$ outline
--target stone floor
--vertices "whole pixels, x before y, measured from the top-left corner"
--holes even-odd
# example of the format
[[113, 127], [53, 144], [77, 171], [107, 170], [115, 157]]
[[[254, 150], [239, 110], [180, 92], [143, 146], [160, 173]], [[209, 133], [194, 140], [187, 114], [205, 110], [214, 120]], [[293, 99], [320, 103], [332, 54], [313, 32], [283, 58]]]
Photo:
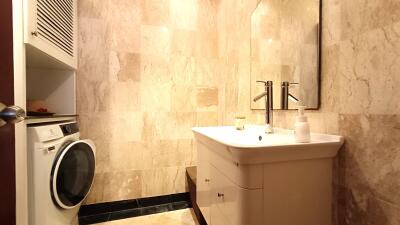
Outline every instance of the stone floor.
[[145, 216], [131, 218], [120, 220], [113, 221], [102, 223], [96, 225], [199, 225], [195, 219], [195, 215], [192, 209], [186, 209], [173, 211]]

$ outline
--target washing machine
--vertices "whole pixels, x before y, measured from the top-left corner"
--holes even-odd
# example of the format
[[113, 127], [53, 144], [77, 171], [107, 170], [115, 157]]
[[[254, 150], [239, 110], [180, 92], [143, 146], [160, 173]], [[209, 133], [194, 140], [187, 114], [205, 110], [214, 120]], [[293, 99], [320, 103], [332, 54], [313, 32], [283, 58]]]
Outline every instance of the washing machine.
[[65, 225], [78, 224], [78, 220], [77, 215], [81, 204], [84, 200], [89, 192], [93, 182], [96, 164], [95, 153], [95, 146], [91, 140], [81, 140], [77, 121], [60, 123], [33, 125], [28, 125], [28, 147], [29, 211], [29, 225]]

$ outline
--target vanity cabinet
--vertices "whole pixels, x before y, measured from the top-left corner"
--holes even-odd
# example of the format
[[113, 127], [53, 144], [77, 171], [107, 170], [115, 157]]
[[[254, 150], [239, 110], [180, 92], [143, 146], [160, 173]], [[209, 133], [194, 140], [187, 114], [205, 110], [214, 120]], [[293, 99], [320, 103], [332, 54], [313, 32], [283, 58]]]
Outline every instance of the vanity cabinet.
[[[343, 138], [339, 136], [316, 134], [312, 134], [312, 142], [305, 144], [294, 143], [293, 134], [289, 132], [266, 135], [263, 126], [240, 132], [231, 127], [193, 128], [195, 135], [198, 157], [197, 178], [198, 176], [197, 202], [206, 220], [209, 225], [327, 225], [331, 225], [332, 197], [332, 161], [338, 150], [343, 143]], [[264, 142], [259, 141], [259, 135]]]
[[[228, 176], [220, 171], [224, 168], [230, 168], [231, 175], [245, 174], [239, 169], [236, 168], [239, 166], [222, 159], [212, 151], [208, 151], [206, 146], [201, 143], [197, 143], [197, 147], [199, 152], [198, 158], [197, 181], [197, 203], [208, 225], [242, 225], [247, 224], [258, 225], [262, 225], [262, 207], [263, 195], [261, 187], [249, 189], [241, 187], [232, 180], [234, 180], [238, 183], [243, 185], [256, 186], [257, 179], [251, 180], [231, 179], [232, 176]], [[243, 171], [256, 171], [259, 166], [255, 166], [255, 168], [247, 168]], [[261, 179], [263, 176], [255, 176]]]
[[25, 42], [27, 45], [27, 58], [32, 58], [33, 62], [28, 61], [27, 64], [32, 63], [43, 62], [49, 65], [40, 65], [47, 67], [69, 69], [77, 69], [77, 0], [24, 0], [24, 16], [25, 20], [24, 35]]

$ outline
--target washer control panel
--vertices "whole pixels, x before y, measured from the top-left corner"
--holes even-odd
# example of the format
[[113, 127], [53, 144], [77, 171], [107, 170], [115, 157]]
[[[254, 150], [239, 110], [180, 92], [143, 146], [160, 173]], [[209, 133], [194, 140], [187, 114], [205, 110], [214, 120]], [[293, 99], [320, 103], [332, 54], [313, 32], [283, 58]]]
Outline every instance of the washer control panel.
[[77, 123], [68, 123], [70, 124], [66, 124], [60, 125], [60, 127], [64, 135], [65, 136], [66, 136], [79, 132], [79, 128]]

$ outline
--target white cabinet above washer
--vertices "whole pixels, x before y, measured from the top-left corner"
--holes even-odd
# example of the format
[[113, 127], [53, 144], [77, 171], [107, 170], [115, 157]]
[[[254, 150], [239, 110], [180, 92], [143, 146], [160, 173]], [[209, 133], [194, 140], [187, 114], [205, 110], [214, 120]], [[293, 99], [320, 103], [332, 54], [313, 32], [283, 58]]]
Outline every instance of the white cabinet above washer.
[[27, 45], [27, 64], [38, 64], [42, 67], [44, 63], [46, 67], [58, 68], [62, 67], [72, 69], [77, 69], [77, 0], [24, 0], [25, 34], [25, 42]]

